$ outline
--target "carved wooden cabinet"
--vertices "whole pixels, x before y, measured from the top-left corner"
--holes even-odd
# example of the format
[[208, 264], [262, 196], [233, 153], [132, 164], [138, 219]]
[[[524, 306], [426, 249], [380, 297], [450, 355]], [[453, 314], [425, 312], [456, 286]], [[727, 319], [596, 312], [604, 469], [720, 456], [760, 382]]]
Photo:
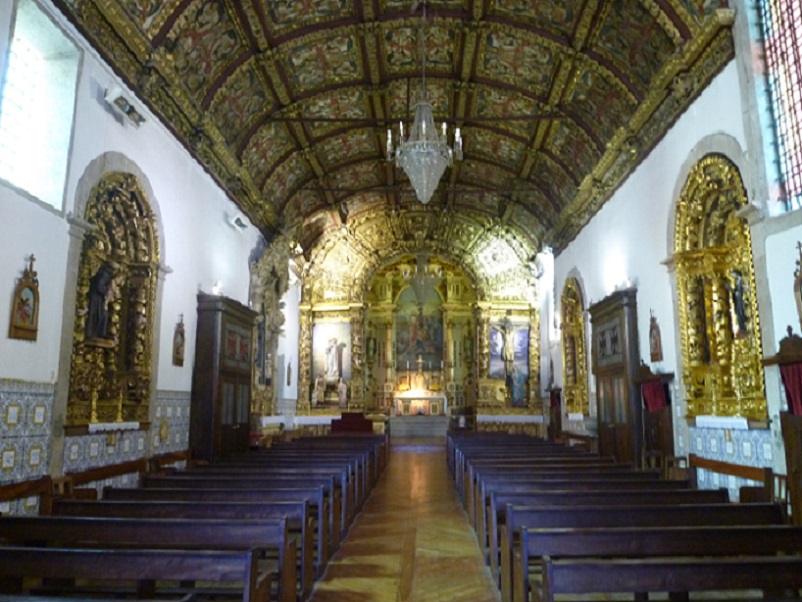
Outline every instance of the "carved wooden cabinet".
[[223, 456], [247, 451], [250, 437], [249, 423], [251, 402], [253, 327], [256, 316], [255, 312], [238, 302], [224, 297], [200, 293], [198, 297], [198, 314], [194, 369], [193, 374], [190, 425], [190, 444], [193, 458], [212, 462]]
[[589, 308], [592, 328], [593, 373], [596, 381], [599, 452], [603, 455], [613, 455], [621, 462], [639, 463], [642, 443], [642, 413], [639, 394], [633, 382], [639, 363], [636, 299], [636, 292], [633, 288], [615, 292]]

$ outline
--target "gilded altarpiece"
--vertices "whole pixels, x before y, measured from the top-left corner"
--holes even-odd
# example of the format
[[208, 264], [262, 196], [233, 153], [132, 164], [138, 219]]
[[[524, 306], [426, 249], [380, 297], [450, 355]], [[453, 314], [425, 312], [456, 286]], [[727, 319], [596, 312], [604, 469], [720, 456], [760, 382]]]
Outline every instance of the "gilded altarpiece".
[[278, 339], [282, 331], [285, 320], [282, 298], [287, 292], [289, 284], [289, 271], [287, 266], [290, 264], [292, 244], [283, 235], [265, 249], [261, 257], [251, 264], [251, 307], [257, 313], [256, 328], [252, 396], [252, 411], [260, 415], [272, 415], [276, 413], [275, 401], [276, 379], [276, 352]]
[[581, 290], [576, 279], [570, 277], [566, 282], [561, 298], [562, 323], [561, 327], [563, 363], [563, 394], [567, 413], [588, 415], [589, 411], [589, 403], [584, 308]]
[[693, 167], [677, 203], [674, 256], [679, 296], [680, 340], [683, 364], [682, 373], [686, 391], [688, 417], [703, 415], [740, 416], [755, 420], [765, 420], [767, 416], [760, 348], [760, 336], [749, 226], [741, 216], [741, 210], [749, 204], [738, 168], [724, 156], [713, 154], [705, 157]]
[[[530, 413], [534, 410], [540, 410], [539, 331], [539, 313], [536, 308], [525, 306], [511, 307], [508, 303], [496, 305], [480, 301], [475, 308], [476, 325], [478, 380], [478, 407], [482, 413], [501, 414]], [[526, 371], [525, 377], [518, 373]]]
[[135, 176], [124, 173], [114, 173], [105, 176], [92, 191], [84, 217], [91, 227], [84, 239], [79, 268], [67, 419], [68, 427], [100, 422], [148, 422], [151, 388], [154, 309], [159, 253], [156, 221], [148, 201]]

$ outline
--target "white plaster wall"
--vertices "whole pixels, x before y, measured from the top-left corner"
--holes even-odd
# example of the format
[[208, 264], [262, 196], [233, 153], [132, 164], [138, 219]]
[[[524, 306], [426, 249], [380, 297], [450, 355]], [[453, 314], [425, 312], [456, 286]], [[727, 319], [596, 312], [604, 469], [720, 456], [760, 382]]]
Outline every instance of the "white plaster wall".
[[[199, 289], [209, 292], [216, 281], [222, 282], [222, 294], [247, 304], [249, 288], [248, 256], [259, 236], [252, 224], [242, 233], [228, 224], [227, 217], [240, 212], [202, 168], [140, 102], [137, 106], [148, 119], [139, 129], [121, 118], [103, 102], [104, 90], [120, 84], [113, 72], [102, 63], [69, 24], [54, 11], [54, 18], [85, 50], [80, 73], [64, 215], [53, 211], [7, 187], [0, 184], [0, 223], [4, 224], [0, 245], [0, 321], [8, 319], [14, 281], [24, 268], [26, 255], [36, 254], [41, 300], [38, 342], [28, 343], [0, 337], [0, 377], [51, 382], [58, 369], [59, 342], [62, 320], [67, 251], [69, 240], [66, 215], [85, 205], [81, 181], [88, 169], [98, 170], [98, 158], [122, 155], [146, 180], [144, 188], [152, 193], [151, 203], [159, 219], [161, 263], [168, 268], [163, 287], [161, 329], [154, 342], [160, 349], [157, 386], [161, 390], [185, 391], [190, 389], [196, 325], [196, 295]], [[187, 337], [184, 367], [172, 367], [172, 343], [174, 326], [183, 313]], [[0, 32], [7, 31], [9, 12], [3, 7], [0, 12]], [[99, 165], [101, 173], [120, 168], [117, 161]]]
[[587, 307], [614, 292], [616, 287], [636, 286], [640, 358], [648, 363], [648, 333], [651, 308], [661, 328], [664, 361], [652, 367], [657, 370], [668, 372], [676, 370], [676, 343], [673, 325], [674, 315], [671, 282], [667, 268], [660, 263], [671, 255], [673, 242], [673, 191], [683, 165], [694, 146], [703, 138], [717, 134], [727, 134], [743, 145], [744, 141], [738, 77], [733, 61], [715, 79], [644, 161], [574, 240], [555, 259], [556, 288], [559, 292], [572, 269], [582, 274]]

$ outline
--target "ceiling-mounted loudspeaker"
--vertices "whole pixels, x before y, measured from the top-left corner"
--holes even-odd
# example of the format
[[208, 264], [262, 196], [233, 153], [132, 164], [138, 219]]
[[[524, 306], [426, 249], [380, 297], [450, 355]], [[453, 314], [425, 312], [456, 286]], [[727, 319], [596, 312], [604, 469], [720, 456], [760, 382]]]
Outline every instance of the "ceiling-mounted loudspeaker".
[[121, 87], [113, 87], [115, 88], [105, 90], [104, 99], [108, 105], [116, 111], [130, 120], [134, 125], [138, 126], [145, 122], [145, 118], [139, 112], [124, 95]]
[[229, 223], [236, 229], [240, 231], [244, 231], [248, 226], [244, 219], [242, 215], [237, 214], [229, 218]]

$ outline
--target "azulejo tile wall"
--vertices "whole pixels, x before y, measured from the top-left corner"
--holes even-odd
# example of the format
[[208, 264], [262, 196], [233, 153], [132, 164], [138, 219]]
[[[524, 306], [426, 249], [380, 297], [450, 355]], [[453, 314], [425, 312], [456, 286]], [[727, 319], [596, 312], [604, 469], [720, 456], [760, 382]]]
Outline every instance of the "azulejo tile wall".
[[[55, 388], [53, 384], [28, 382], [0, 379], [0, 485], [36, 478], [48, 474], [51, 452], [52, 413], [54, 405]], [[174, 451], [186, 449], [189, 443], [190, 392], [159, 391], [154, 401], [152, 422], [149, 431], [123, 431], [110, 436], [106, 432], [65, 438], [63, 468], [64, 474], [114, 464]], [[4, 503], [0, 501], [0, 513], [19, 514], [37, 514], [39, 501], [35, 498]], [[101, 492], [104, 486], [133, 487], [138, 485], [137, 476], [132, 474], [92, 484]]]
[[[28, 382], [0, 378], [0, 484], [4, 484], [37, 478], [48, 473], [50, 458], [50, 438], [55, 389], [53, 384]], [[12, 513], [16, 514], [35, 513], [39, 510], [36, 498], [11, 502], [0, 502], [0, 513]]]
[[[187, 449], [189, 440], [189, 420], [190, 392], [158, 391], [152, 410], [153, 419], [149, 431], [124, 431], [111, 438], [106, 433], [94, 434], [69, 438], [65, 440], [64, 472], [77, 472], [97, 467], [120, 463], [169, 452]], [[139, 484], [136, 475], [132, 474], [94, 483], [100, 495], [104, 486], [127, 487], [135, 487]]]
[[[692, 427], [689, 430], [689, 451], [701, 457], [741, 465], [757, 467], [772, 467], [775, 462], [774, 453], [769, 430], [746, 429], [700, 428]], [[699, 488], [711, 489], [720, 488], [728, 488], [731, 500], [738, 500], [738, 490], [741, 486], [760, 485], [753, 481], [700, 469], [698, 473]]]

